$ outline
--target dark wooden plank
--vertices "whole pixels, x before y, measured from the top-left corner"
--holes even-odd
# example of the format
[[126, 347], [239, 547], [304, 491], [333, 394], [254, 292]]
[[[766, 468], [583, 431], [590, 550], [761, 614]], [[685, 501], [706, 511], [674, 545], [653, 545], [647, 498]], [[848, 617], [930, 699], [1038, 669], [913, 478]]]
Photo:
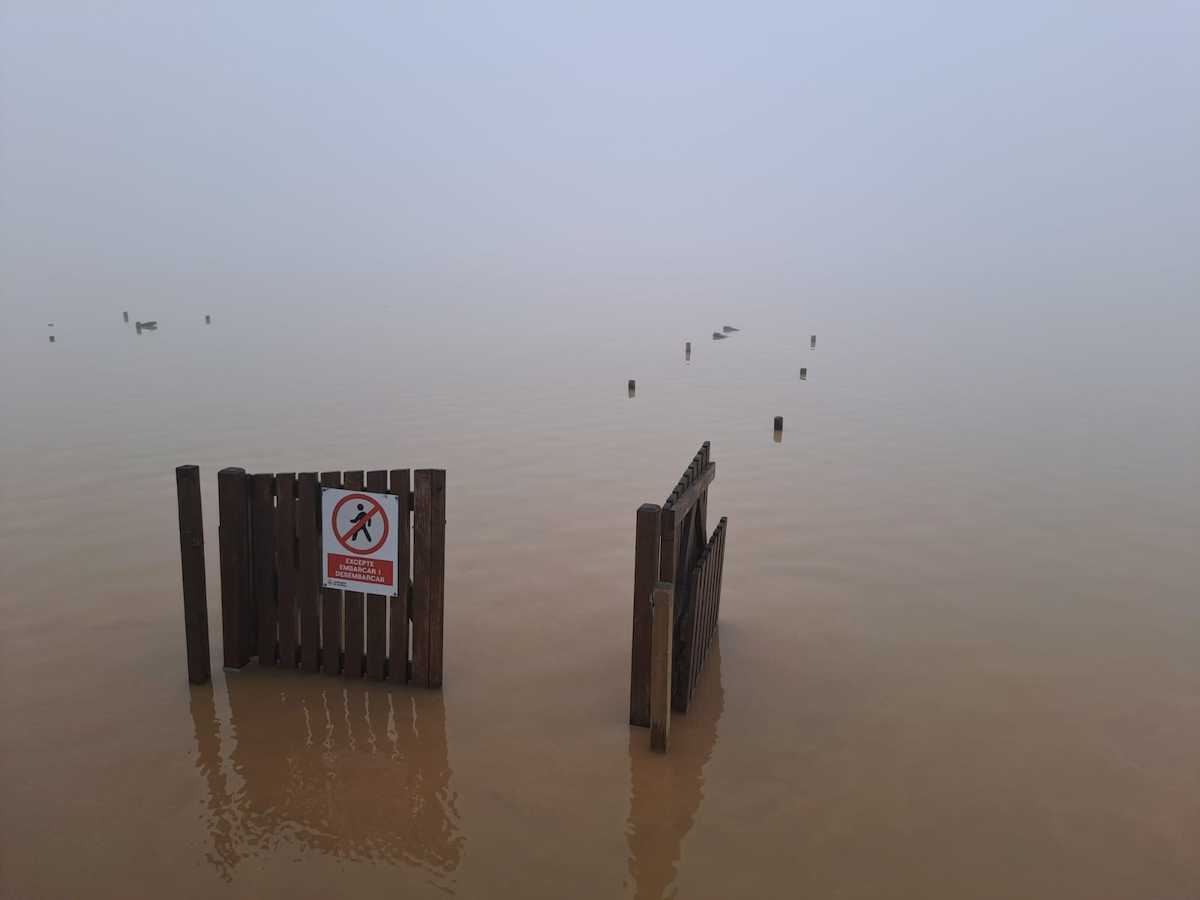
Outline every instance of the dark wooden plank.
[[[342, 623], [342, 591], [323, 587], [321, 591], [322, 614], [321, 668], [326, 675], [335, 676], [339, 674], [341, 669]], [[333, 471], [320, 473], [320, 483], [322, 487], [340, 488], [342, 483], [340, 472]], [[320, 527], [317, 539], [331, 525], [324, 520], [323, 511], [320, 514]], [[318, 507], [323, 510], [323, 503], [318, 500]], [[322, 581], [327, 573], [322, 572]]]
[[407, 468], [390, 471], [390, 489], [398, 498], [400, 517], [398, 524], [398, 550], [399, 590], [396, 596], [390, 598], [388, 679], [394, 683], [408, 683], [409, 633], [409, 608], [411, 592], [411, 540], [409, 523], [412, 498], [410, 483], [410, 473]]
[[682, 517], [693, 507], [706, 490], [715, 477], [716, 466], [715, 462], [709, 462], [697, 476], [693, 479], [687, 489], [677, 496], [671, 504], [671, 508], [675, 510], [677, 516]]
[[181, 567], [187, 665], [189, 681], [195, 684], [208, 683], [211, 674], [207, 605], [204, 539], [199, 468], [194, 465], [183, 465], [176, 468]]
[[274, 475], [267, 473], [253, 475], [251, 479], [251, 519], [253, 586], [258, 623], [257, 653], [260, 665], [275, 666], [277, 646], [277, 611], [275, 591], [274, 488]]
[[250, 583], [248, 481], [244, 469], [231, 467], [218, 471], [219, 552], [220, 556], [223, 653], [224, 666], [235, 670], [246, 665], [251, 654], [253, 610]]
[[634, 583], [633, 594], [631, 673], [630, 684], [630, 725], [650, 727], [651, 631], [652, 627], [651, 600], [659, 569], [659, 522], [661, 509], [658, 505], [647, 503], [638, 508], [636, 515]]
[[659, 581], [652, 595], [653, 599], [650, 744], [654, 751], [666, 753], [669, 747], [671, 708], [671, 689], [673, 626], [674, 615], [672, 610], [674, 589], [672, 584]]
[[721, 539], [717, 558], [716, 591], [714, 617], [714, 632], [719, 625], [719, 616], [723, 579], [723, 569], [728, 530], [727, 517], [722, 517], [719, 524], [721, 531]]
[[317, 672], [320, 666], [321, 629], [320, 606], [321, 562], [320, 529], [320, 491], [316, 473], [300, 473], [297, 488], [296, 524], [297, 546], [297, 577], [296, 592], [299, 608], [301, 652], [301, 668], [308, 672]]
[[292, 669], [297, 665], [299, 649], [299, 609], [296, 592], [297, 580], [296, 509], [296, 477], [294, 473], [280, 473], [276, 475], [275, 544], [278, 622], [279, 666]]
[[[345, 590], [344, 596], [345, 619], [343, 675], [348, 678], [362, 678], [364, 665], [364, 632], [365, 626], [364, 593]], [[364, 488], [364, 470], [351, 470], [343, 472], [343, 487], [352, 490], [360, 490]]]
[[[365, 599], [366, 607], [366, 673], [368, 678], [379, 680], [384, 678], [386, 661], [388, 596], [379, 594], [367, 594]], [[386, 470], [372, 470], [366, 473], [366, 486], [368, 490], [376, 492], [388, 492], [388, 474]], [[393, 528], [398, 527], [398, 523], [391, 523]]]
[[431, 470], [424, 469], [414, 472], [414, 512], [412, 628], [412, 680], [422, 687], [429, 687], [430, 621], [431, 551], [433, 536], [433, 483]]
[[431, 507], [430, 572], [429, 614], [430, 622], [429, 665], [428, 688], [441, 689], [443, 678], [445, 556], [446, 498], [446, 470], [436, 469], [431, 471], [432, 490]]

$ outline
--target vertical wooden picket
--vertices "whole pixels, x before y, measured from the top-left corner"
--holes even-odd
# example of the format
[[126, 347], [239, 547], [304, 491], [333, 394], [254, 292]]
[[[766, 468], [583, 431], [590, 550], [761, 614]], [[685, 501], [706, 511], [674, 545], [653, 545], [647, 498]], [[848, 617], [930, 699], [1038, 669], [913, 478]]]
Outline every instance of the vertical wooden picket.
[[309, 472], [299, 474], [297, 489], [296, 522], [297, 548], [297, 579], [296, 592], [299, 608], [301, 652], [301, 667], [304, 671], [315, 672], [319, 670], [321, 638], [320, 604], [321, 564], [320, 525], [320, 492], [316, 473]]
[[[342, 591], [329, 588], [321, 588], [322, 620], [321, 668], [326, 675], [335, 676], [340, 673], [340, 660], [342, 641]], [[320, 473], [321, 487], [340, 488], [342, 483], [341, 473], [336, 471]], [[321, 519], [321, 532], [330, 527], [330, 523]], [[318, 510], [322, 505], [318, 497]]]
[[433, 504], [433, 484], [430, 470], [417, 470], [414, 474], [413, 561], [412, 648], [412, 680], [421, 686], [429, 687], [431, 559]]
[[237, 669], [246, 665], [252, 652], [254, 630], [253, 618], [256, 614], [252, 603], [250, 553], [250, 525], [247, 477], [244, 469], [231, 467], [218, 472], [219, 535], [223, 649], [223, 663], [226, 668]]
[[636, 518], [634, 584], [633, 595], [630, 712], [630, 724], [645, 727], [650, 725], [651, 632], [652, 628], [651, 600], [659, 569], [659, 524], [661, 509], [658, 505], [646, 503], [638, 509]]
[[[363, 674], [364, 660], [364, 630], [365, 626], [364, 603], [364, 593], [346, 590], [343, 594], [344, 599], [345, 617], [343, 675], [348, 678], [361, 678]], [[343, 471], [343, 488], [350, 490], [361, 490], [364, 486], [364, 470]]]
[[399, 513], [398, 532], [398, 594], [390, 599], [389, 652], [388, 677], [391, 682], [399, 684], [409, 682], [409, 636], [410, 602], [412, 587], [410, 575], [411, 567], [411, 556], [409, 518], [412, 501], [410, 486], [410, 473], [407, 468], [390, 471], [390, 489], [398, 498]]
[[279, 665], [284, 668], [295, 668], [298, 662], [299, 640], [299, 622], [297, 597], [296, 490], [296, 477], [294, 473], [280, 473], [275, 476], [276, 492], [275, 549], [278, 619]]
[[434, 689], [442, 687], [443, 670], [444, 602], [445, 570], [446, 486], [446, 470], [429, 470], [431, 479], [430, 546], [429, 576], [430, 580], [429, 603], [429, 672], [426, 686]]
[[[368, 679], [383, 680], [386, 660], [388, 596], [378, 594], [367, 594], [365, 599], [366, 607], [366, 672]], [[366, 473], [366, 486], [369, 491], [385, 493], [388, 489], [388, 474], [386, 470], [372, 470]], [[392, 528], [396, 527], [398, 523], [393, 523]]]
[[188, 678], [192, 683], [202, 684], [210, 680], [210, 653], [208, 625], [204, 541], [199, 469], [196, 465], [185, 465], [176, 468], [178, 512]]
[[257, 653], [260, 665], [274, 666], [276, 661], [277, 639], [277, 612], [275, 592], [274, 487], [274, 476], [270, 474], [254, 474], [251, 479], [251, 509], [253, 588], [258, 624]]

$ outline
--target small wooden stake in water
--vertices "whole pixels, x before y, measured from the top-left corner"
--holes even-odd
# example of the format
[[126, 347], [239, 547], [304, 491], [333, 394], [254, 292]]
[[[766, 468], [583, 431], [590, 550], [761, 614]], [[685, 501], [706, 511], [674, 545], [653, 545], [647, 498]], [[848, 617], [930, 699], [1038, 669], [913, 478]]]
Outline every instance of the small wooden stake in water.
[[123, 319], [125, 323], [129, 323], [129, 314], [127, 311], [123, 312]]
[[774, 431], [781, 432], [783, 428], [783, 416], [776, 416], [774, 419]]
[[56, 339], [54, 335], [50, 335], [49, 337], [49, 341], [50, 343], [54, 343]]
[[634, 397], [636, 393], [636, 382], [633, 378], [628, 381], [628, 393], [629, 397]]
[[815, 349], [816, 339], [816, 335], [814, 334], [810, 336], [810, 347], [814, 347]]
[[800, 379], [805, 380], [807, 376], [807, 369], [803, 367], [800, 370]]
[[205, 323], [207, 324], [211, 324], [211, 315], [206, 314], [205, 317]]

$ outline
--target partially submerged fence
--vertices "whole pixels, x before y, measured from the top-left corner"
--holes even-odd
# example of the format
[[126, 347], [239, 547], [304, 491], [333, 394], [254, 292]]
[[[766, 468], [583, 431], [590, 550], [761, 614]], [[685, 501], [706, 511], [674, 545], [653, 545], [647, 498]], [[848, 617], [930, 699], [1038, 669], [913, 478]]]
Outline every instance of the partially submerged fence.
[[714, 479], [716, 466], [710, 457], [710, 443], [704, 443], [663, 505], [644, 504], [638, 509], [636, 531], [630, 703], [630, 724], [651, 728], [651, 746], [664, 752], [669, 744], [670, 710], [687, 713], [717, 625], [727, 522], [723, 517], [711, 536], [707, 532], [708, 487]]
[[[247, 474], [243, 468], [225, 468], [218, 473], [219, 532], [222, 623], [225, 668], [240, 669], [256, 656], [261, 665], [435, 687], [442, 684], [445, 547], [445, 470], [417, 469], [410, 480], [409, 469], [307, 473]], [[322, 520], [321, 488], [359, 489], [397, 495], [400, 514], [397, 524], [399, 592], [394, 596], [322, 588]], [[207, 655], [207, 619], [196, 612], [197, 602], [204, 608], [203, 556], [197, 469], [183, 466], [177, 472], [180, 488], [180, 525], [190, 677], [194, 681], [207, 681], [208, 673], [192, 666], [192, 656]], [[198, 576], [193, 547], [200, 533]]]

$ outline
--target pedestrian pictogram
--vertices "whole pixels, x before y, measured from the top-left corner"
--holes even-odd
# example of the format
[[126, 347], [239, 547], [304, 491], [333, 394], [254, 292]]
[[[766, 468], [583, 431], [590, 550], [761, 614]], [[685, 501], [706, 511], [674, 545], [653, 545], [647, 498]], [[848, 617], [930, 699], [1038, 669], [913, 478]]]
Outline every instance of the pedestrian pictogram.
[[327, 587], [390, 595], [397, 593], [397, 543], [394, 525], [400, 515], [396, 495], [327, 488], [322, 490], [324, 564], [323, 569], [323, 584]]

